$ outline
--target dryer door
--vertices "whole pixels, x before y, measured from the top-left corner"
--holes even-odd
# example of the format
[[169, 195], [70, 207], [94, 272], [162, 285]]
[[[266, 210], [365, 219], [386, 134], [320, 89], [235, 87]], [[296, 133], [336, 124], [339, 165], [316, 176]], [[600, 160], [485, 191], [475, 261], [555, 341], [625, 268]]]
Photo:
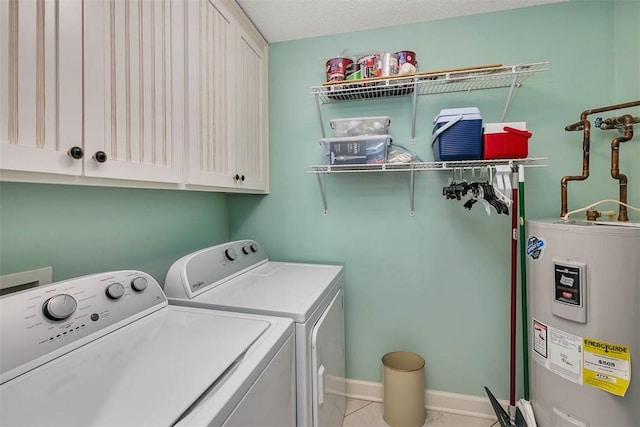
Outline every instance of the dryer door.
[[343, 291], [341, 287], [325, 311], [315, 325], [312, 334], [313, 397], [313, 427], [341, 426], [344, 417], [346, 404], [345, 393], [345, 339]]

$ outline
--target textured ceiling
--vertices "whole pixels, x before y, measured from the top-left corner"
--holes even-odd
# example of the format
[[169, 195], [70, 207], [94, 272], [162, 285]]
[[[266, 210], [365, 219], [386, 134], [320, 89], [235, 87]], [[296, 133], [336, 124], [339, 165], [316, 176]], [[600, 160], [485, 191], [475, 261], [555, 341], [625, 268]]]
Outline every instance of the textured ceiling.
[[270, 43], [391, 26], [468, 15], [561, 2], [569, 0], [236, 0], [265, 38]]

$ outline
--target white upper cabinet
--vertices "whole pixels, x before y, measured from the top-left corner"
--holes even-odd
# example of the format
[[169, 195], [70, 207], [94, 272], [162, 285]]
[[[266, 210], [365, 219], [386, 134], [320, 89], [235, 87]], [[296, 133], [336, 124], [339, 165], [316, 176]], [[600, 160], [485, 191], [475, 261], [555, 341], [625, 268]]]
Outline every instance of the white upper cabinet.
[[82, 4], [81, 0], [53, 1], [0, 1], [0, 170], [41, 172], [70, 175], [79, 175], [82, 171], [82, 160], [70, 157], [66, 153], [74, 146], [82, 151]]
[[186, 69], [185, 73], [186, 85], [184, 141], [188, 141], [188, 160], [187, 185], [222, 187], [228, 191], [268, 192], [267, 55], [267, 45], [260, 36], [252, 33], [253, 29], [234, 3], [226, 0], [190, 0], [182, 3], [184, 20], [175, 22], [183, 22], [181, 34], [173, 34], [185, 47], [176, 50], [185, 54]]
[[184, 138], [188, 143], [189, 157], [187, 179], [187, 184], [227, 187], [234, 187], [233, 145], [229, 143], [234, 136], [235, 116], [229, 107], [235, 98], [235, 88], [232, 82], [231, 71], [234, 67], [235, 55], [232, 45], [235, 29], [234, 19], [225, 7], [215, 6], [206, 0], [190, 0], [183, 3], [185, 20], [181, 40], [185, 54], [187, 88], [186, 92], [185, 131]]
[[0, 168], [3, 180], [193, 189], [197, 190], [268, 193], [268, 95], [267, 44], [233, 0], [0, 0]]
[[91, 177], [178, 183], [182, 182], [182, 140], [176, 138], [173, 127], [175, 121], [173, 99], [179, 89], [172, 92], [172, 53], [181, 54], [172, 50], [172, 8], [176, 7], [170, 0], [105, 0], [84, 2], [85, 153], [85, 175]]
[[268, 69], [267, 46], [261, 37], [253, 33], [251, 29], [238, 27], [237, 48], [238, 55], [236, 68], [239, 78], [237, 86], [237, 114], [236, 127], [237, 131], [236, 148], [236, 173], [240, 175], [239, 187], [268, 191], [269, 180], [268, 105]]

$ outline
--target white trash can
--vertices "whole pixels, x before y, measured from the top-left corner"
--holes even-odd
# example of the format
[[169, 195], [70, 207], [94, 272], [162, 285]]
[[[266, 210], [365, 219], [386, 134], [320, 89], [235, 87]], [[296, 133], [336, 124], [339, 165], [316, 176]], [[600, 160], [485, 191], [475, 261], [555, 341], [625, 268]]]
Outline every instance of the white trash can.
[[382, 358], [383, 368], [383, 417], [386, 423], [393, 427], [418, 427], [423, 426], [426, 416], [424, 374], [425, 360], [420, 356], [414, 353], [405, 351], [396, 351], [385, 354]]

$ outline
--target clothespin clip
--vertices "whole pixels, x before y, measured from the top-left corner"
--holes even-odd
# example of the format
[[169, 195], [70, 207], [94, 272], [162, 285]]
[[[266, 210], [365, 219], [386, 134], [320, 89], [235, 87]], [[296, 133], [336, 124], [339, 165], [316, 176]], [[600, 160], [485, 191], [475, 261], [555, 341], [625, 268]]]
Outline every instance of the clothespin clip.
[[511, 178], [512, 171], [510, 165], [495, 165], [495, 173], [492, 184], [496, 193], [502, 200], [507, 206], [511, 206], [512, 202], [510, 195], [512, 191]]

